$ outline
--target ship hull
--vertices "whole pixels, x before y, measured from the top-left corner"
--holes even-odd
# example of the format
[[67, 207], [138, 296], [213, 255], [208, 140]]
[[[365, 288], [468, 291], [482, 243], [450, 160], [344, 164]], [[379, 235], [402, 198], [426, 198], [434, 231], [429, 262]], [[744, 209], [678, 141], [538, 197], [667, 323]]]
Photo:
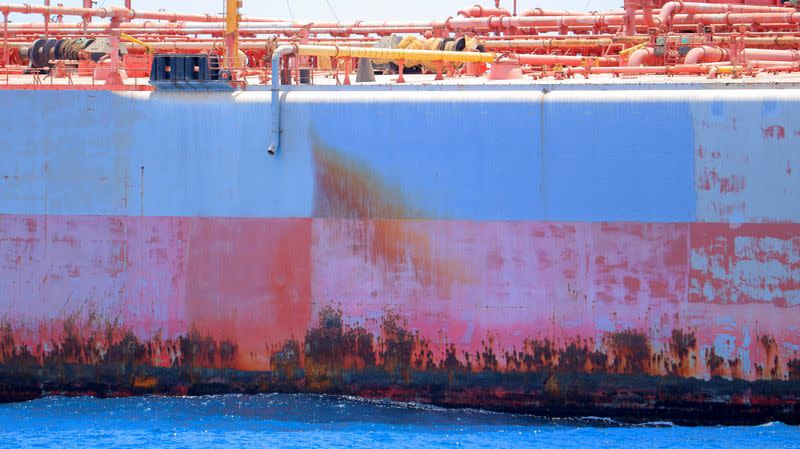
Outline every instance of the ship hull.
[[800, 89], [624, 87], [544, 90], [525, 88], [294, 89], [282, 98], [282, 147], [277, 157], [268, 156], [270, 108], [268, 92], [3, 92], [4, 135], [0, 165], [0, 398], [17, 401], [49, 393], [112, 395], [294, 391], [345, 394], [560, 416], [603, 415], [639, 420], [670, 419], [686, 422], [800, 422], [800, 176], [800, 132], [787, 120], [800, 110]]

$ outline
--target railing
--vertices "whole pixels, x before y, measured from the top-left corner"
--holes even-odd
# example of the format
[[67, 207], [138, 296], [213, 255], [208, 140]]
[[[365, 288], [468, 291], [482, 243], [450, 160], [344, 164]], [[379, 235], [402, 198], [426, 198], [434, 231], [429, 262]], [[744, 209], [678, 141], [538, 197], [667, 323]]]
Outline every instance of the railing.
[[[148, 90], [153, 88], [149, 83], [149, 76], [121, 76], [119, 82], [109, 82], [109, 78], [125, 74], [127, 68], [123, 65], [116, 69], [102, 65], [91, 67], [82, 67], [76, 64], [66, 64], [60, 63], [50, 68], [38, 69], [31, 69], [20, 66], [14, 66], [0, 67], [0, 87], [7, 89], [75, 89], [116, 90]], [[139, 67], [131, 67], [132, 72], [136, 71]]]

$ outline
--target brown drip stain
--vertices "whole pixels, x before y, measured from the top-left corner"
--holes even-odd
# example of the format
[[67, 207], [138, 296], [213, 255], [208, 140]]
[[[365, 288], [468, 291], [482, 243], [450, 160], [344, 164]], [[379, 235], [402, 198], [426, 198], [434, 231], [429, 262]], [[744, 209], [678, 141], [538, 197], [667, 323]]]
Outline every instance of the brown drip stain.
[[646, 335], [639, 331], [630, 329], [610, 334], [606, 338], [606, 344], [613, 355], [611, 365], [612, 371], [619, 373], [650, 373], [651, 349], [650, 344]]
[[694, 333], [689, 331], [684, 331], [680, 329], [674, 329], [669, 343], [669, 347], [673, 357], [673, 363], [668, 367], [667, 371], [675, 375], [683, 377], [687, 377], [691, 376], [692, 370], [691, 362], [696, 358], [697, 346], [697, 341]]
[[780, 363], [778, 346], [774, 336], [766, 335], [762, 335], [759, 340], [765, 352], [766, 365], [764, 368], [764, 374], [768, 376], [769, 379], [782, 379], [782, 371]]
[[320, 143], [318, 137], [312, 135], [312, 148], [315, 170], [314, 217], [345, 219], [348, 233], [361, 244], [356, 246], [366, 252], [366, 256], [371, 263], [381, 263], [389, 267], [397, 267], [409, 262], [416, 277], [423, 285], [436, 285], [447, 297], [452, 283], [467, 283], [470, 277], [464, 265], [457, 260], [450, 260], [435, 256], [430, 238], [422, 233], [415, 232], [406, 221], [426, 218], [422, 212], [408, 205], [399, 188], [390, 186], [377, 176], [364, 164]]
[[[273, 371], [288, 379], [302, 375], [318, 381], [323, 389], [332, 381], [340, 380], [342, 372], [376, 368], [403, 376], [413, 370], [436, 371], [529, 373], [550, 372], [595, 374], [599, 373], [695, 376], [697, 371], [690, 368], [688, 361], [696, 350], [694, 332], [675, 329], [669, 342], [670, 354], [654, 353], [648, 338], [643, 332], [630, 329], [606, 334], [597, 345], [593, 339], [575, 338], [562, 342], [548, 338], [524, 340], [521, 347], [497, 352], [498, 344], [491, 335], [481, 341], [481, 349], [473, 353], [462, 351], [453, 343], [435, 344], [429, 339], [409, 329], [407, 318], [387, 309], [380, 321], [380, 335], [374, 335], [364, 326], [346, 324], [341, 310], [328, 304], [319, 311], [316, 325], [308, 329], [302, 340], [290, 339], [276, 346], [265, 346]], [[165, 339], [159, 334], [143, 341], [117, 320], [101, 320], [94, 311], [84, 314], [75, 312], [63, 320], [51, 320], [33, 329], [7, 320], [0, 322], [0, 365], [28, 368], [39, 366], [98, 365], [139, 365], [169, 368], [206, 368], [235, 369], [238, 345], [229, 339], [218, 339], [196, 327], [175, 338]], [[767, 352], [767, 367], [756, 366], [764, 380], [798, 379], [800, 375], [800, 359], [788, 360], [784, 373], [777, 355], [777, 344], [773, 336], [761, 336], [759, 340]], [[711, 376], [742, 378], [741, 359], [727, 360], [716, 354], [713, 347], [705, 351], [705, 364]], [[32, 348], [22, 342], [34, 335], [45, 341]]]
[[725, 376], [725, 360], [720, 356], [716, 354], [714, 347], [710, 347], [712, 348], [706, 350], [705, 354], [706, 362], [709, 372], [710, 376], [718, 376], [720, 377]]
[[[53, 366], [62, 367], [71, 365], [122, 366], [140, 365], [170, 368], [213, 366], [232, 370], [238, 349], [236, 343], [228, 339], [218, 340], [194, 327], [185, 334], [172, 339], [163, 339], [159, 333], [147, 340], [139, 339], [133, 331], [120, 323], [119, 319], [108, 320], [99, 318], [96, 311], [91, 310], [85, 314], [77, 310], [62, 320], [52, 320], [41, 324], [34, 330], [20, 324], [15, 327], [7, 319], [0, 323], [0, 364], [18, 367], [41, 366]], [[44, 336], [48, 341], [31, 348], [23, 343], [23, 335], [37, 335]]]

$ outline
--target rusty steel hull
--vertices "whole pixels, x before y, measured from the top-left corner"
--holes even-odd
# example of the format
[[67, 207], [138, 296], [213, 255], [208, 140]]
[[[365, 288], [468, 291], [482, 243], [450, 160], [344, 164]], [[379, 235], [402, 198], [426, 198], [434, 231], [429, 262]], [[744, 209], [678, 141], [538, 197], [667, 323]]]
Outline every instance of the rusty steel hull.
[[[269, 92], [207, 93], [5, 92], [0, 196], [0, 401], [23, 400], [53, 393], [94, 395], [248, 393], [277, 391], [335, 393], [560, 416], [603, 415], [637, 420], [670, 419], [684, 423], [800, 421], [800, 183], [796, 170], [800, 133], [787, 118], [800, 112], [800, 90], [677, 86], [543, 90], [535, 87], [290, 90], [283, 100], [283, 145], [278, 157], [268, 158]], [[23, 123], [35, 123], [33, 132], [17, 132]]]

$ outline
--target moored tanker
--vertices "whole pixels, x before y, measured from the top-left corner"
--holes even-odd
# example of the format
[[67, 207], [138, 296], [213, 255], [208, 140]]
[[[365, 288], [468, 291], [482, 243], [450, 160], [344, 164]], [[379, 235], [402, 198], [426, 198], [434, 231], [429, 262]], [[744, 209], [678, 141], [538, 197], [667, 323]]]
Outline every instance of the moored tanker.
[[[0, 401], [15, 401], [51, 394], [121, 395], [286, 392], [332, 393], [557, 416], [612, 416], [635, 420], [669, 419], [682, 423], [752, 423], [776, 420], [800, 424], [800, 134], [799, 13], [791, 3], [755, 1], [736, 4], [629, 0], [622, 11], [588, 13], [475, 5], [442, 22], [308, 23], [240, 16], [236, 2], [228, 2], [226, 16], [139, 11], [130, 6], [104, 8], [0, 4], [4, 23], [0, 109]], [[21, 13], [45, 15], [45, 22], [11, 20]]]

